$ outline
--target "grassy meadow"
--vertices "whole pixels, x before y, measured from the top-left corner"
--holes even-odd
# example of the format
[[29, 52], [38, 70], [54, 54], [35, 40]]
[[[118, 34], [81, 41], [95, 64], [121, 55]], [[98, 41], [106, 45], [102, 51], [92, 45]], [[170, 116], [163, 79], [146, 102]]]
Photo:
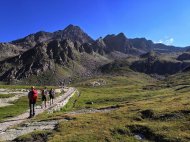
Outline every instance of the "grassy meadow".
[[[32, 119], [32, 121], [44, 121], [52, 120], [67, 119], [68, 121], [61, 121], [54, 131], [50, 132], [38, 131], [19, 138], [19, 140], [23, 140], [31, 139], [31, 137], [41, 137], [45, 136], [48, 142], [72, 141], [89, 142], [89, 141], [94, 142], [98, 141], [107, 142], [116, 142], [114, 141], [123, 142], [153, 141], [160, 142], [186, 142], [190, 141], [190, 98], [189, 94], [190, 88], [190, 75], [186, 73], [168, 77], [163, 80], [157, 80], [147, 75], [138, 73], [129, 73], [128, 75], [122, 76], [107, 76], [90, 79], [73, 84], [78, 89], [79, 93], [76, 92], [75, 94], [61, 111], [51, 114], [43, 113]], [[103, 108], [114, 108], [116, 109], [108, 112], [89, 113], [73, 114], [69, 114], [70, 111], [97, 109], [101, 110]], [[106, 84], [97, 87], [93, 87], [89, 84], [100, 79], [105, 80]]]
[[[117, 141], [126, 141], [135, 142], [143, 140], [144, 141], [173, 142], [181, 141], [186, 142], [190, 141], [190, 109], [189, 94], [190, 88], [188, 81], [184, 82], [182, 76], [189, 80], [190, 76], [187, 74], [179, 74], [175, 77], [171, 76], [161, 81], [154, 79], [144, 74], [133, 73], [127, 76], [109, 76], [102, 78], [106, 81], [106, 85], [96, 87], [88, 86], [89, 83], [100, 79], [101, 78], [96, 78], [84, 81], [74, 84], [79, 91], [79, 94], [77, 93], [71, 98], [69, 102], [60, 112], [56, 112], [53, 114], [43, 114], [36, 117], [35, 120], [39, 121], [46, 120], [61, 119], [65, 118], [70, 121], [64, 121], [59, 124], [54, 132], [48, 137], [48, 141], [52, 142], [67, 141], [82, 141], [86, 142], [91, 141], [108, 141], [112, 142]], [[70, 111], [73, 111], [87, 109], [96, 109], [109, 108], [113, 107], [118, 108], [110, 112], [79, 114], [69, 114]]]

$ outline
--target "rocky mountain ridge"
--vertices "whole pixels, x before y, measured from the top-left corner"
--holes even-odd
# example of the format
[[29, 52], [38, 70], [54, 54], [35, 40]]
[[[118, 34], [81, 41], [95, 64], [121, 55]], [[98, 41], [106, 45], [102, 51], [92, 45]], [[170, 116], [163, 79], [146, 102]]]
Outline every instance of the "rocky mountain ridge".
[[98, 54], [92, 52], [92, 53], [87, 50], [84, 45], [80, 45], [68, 39], [64, 39], [66, 40], [53, 40], [49, 42], [43, 42], [38, 44], [34, 47], [21, 54], [11, 58], [1, 61], [0, 62], [1, 67], [0, 68], [0, 80], [3, 81], [9, 82], [11, 80], [20, 80], [28, 78], [32, 76], [38, 76], [50, 72], [50, 74], [60, 74], [60, 75], [58, 75], [63, 77], [59, 79], [64, 79], [65, 75], [66, 74], [61, 75], [62, 73], [59, 72], [64, 72], [68, 71], [69, 76], [67, 77], [70, 77], [72, 72], [76, 75], [77, 74], [81, 76], [83, 75], [81, 74], [88, 75], [87, 73], [92, 73], [93, 70], [105, 62], [107, 62], [107, 59]]
[[[18, 40], [13, 41], [9, 43], [0, 43], [0, 50], [1, 58], [0, 65], [0, 81], [4, 81], [9, 82], [13, 80], [19, 81], [24, 80], [23, 82], [34, 81], [38, 81], [38, 84], [42, 84], [42, 82], [52, 82], [52, 84], [67, 79], [93, 76], [94, 75], [104, 73], [109, 73], [109, 70], [112, 70], [112, 73], [121, 68], [125, 73], [131, 69], [135, 71], [142, 72], [149, 74], [157, 74], [161, 75], [174, 74], [187, 68], [190, 66], [190, 64], [187, 60], [189, 59], [189, 55], [182, 53], [188, 48], [182, 48], [160, 44], [156, 44], [149, 40], [142, 38], [128, 39], [123, 33], [108, 35], [103, 38], [99, 38], [95, 41], [79, 27], [74, 25], [70, 25], [63, 30], [62, 30], [51, 33], [41, 31]], [[42, 77], [44, 80], [37, 80]]]
[[80, 44], [84, 43], [88, 43], [93, 42], [93, 39], [80, 28], [80, 27], [72, 25], [68, 25], [64, 30], [59, 30], [52, 33], [50, 32], [40, 31], [36, 33], [32, 34], [29, 35], [23, 38], [16, 40], [15, 40], [10, 43], [17, 45], [22, 46], [22, 48], [26, 48], [28, 49], [33, 47], [39, 43], [46, 42], [54, 40], [60, 40], [69, 39], [74, 42], [76, 41], [80, 43]]

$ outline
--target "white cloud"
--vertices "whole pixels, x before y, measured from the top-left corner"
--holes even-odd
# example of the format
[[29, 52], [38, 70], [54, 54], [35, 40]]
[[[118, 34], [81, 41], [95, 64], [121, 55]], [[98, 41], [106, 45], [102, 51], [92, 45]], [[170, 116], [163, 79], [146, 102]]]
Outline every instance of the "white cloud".
[[174, 42], [174, 38], [170, 37], [164, 37], [164, 39], [159, 39], [161, 40], [154, 42], [156, 43], [160, 43], [168, 45], [172, 45]]
[[158, 40], [160, 41], [154, 42], [157, 43], [163, 43], [163, 40]]
[[170, 39], [165, 40], [165, 44], [168, 45], [172, 45], [174, 43], [174, 39], [172, 38], [168, 38]]

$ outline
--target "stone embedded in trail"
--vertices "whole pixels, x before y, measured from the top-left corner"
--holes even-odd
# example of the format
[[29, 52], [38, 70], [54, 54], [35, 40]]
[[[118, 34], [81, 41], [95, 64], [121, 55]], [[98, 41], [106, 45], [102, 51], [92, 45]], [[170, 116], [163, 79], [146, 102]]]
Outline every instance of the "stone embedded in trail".
[[22, 135], [30, 133], [37, 130], [53, 130], [58, 123], [59, 122], [54, 120], [52, 121], [46, 121], [38, 122], [26, 123], [22, 126], [18, 127], [14, 129], [9, 129], [4, 132], [0, 132], [0, 140], [5, 141], [9, 140], [13, 140], [18, 137]]
[[93, 109], [83, 109], [70, 112], [66, 113], [69, 114], [74, 114], [72, 115], [79, 114], [93, 113], [103, 113], [118, 109], [117, 107], [109, 107], [107, 108]]

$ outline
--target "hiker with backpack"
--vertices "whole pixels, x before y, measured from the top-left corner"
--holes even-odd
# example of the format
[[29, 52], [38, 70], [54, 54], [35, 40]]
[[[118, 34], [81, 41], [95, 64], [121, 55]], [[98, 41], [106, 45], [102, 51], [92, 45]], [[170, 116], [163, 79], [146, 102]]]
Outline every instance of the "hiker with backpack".
[[42, 91], [42, 106], [41, 106], [43, 110], [43, 103], [46, 109], [47, 103], [47, 93], [48, 95], [47, 87], [45, 87]]
[[31, 117], [35, 116], [35, 105], [37, 100], [38, 94], [38, 93], [34, 86], [32, 86], [30, 92], [28, 93], [29, 105], [30, 109], [30, 113], [28, 118], [33, 118]]
[[50, 105], [54, 103], [53, 102], [55, 96], [55, 92], [51, 87], [51, 90], [49, 92], [50, 101]]

